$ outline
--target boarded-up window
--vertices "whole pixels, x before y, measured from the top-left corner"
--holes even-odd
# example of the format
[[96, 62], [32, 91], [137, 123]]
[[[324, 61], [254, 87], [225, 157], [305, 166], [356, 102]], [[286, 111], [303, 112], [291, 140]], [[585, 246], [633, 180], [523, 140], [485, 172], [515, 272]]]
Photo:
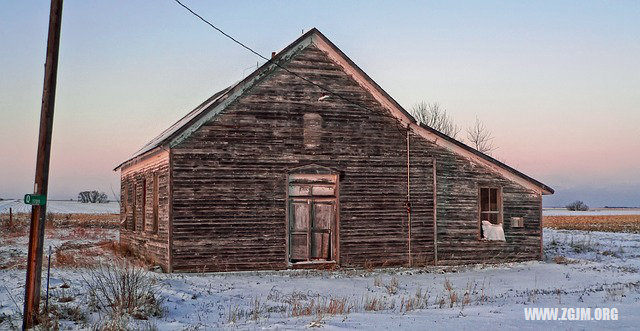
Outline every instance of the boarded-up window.
[[511, 227], [513, 228], [517, 228], [524, 227], [524, 221], [523, 217], [511, 217], [510, 222], [511, 220]]
[[137, 202], [136, 204], [137, 196], [137, 186], [135, 182], [134, 182], [133, 186], [132, 203], [132, 219], [131, 230], [134, 231], [136, 230], [137, 214]]
[[159, 206], [159, 177], [157, 173], [155, 173], [153, 177], [153, 231], [154, 233], [158, 233], [159, 223], [159, 210], [158, 212]]
[[315, 148], [320, 146], [322, 133], [322, 118], [319, 114], [315, 113], [307, 113], [303, 115], [303, 136], [304, 144], [305, 148]]
[[143, 178], [142, 183], [142, 202], [141, 206], [142, 224], [141, 230], [145, 232], [146, 226], [146, 215], [147, 195], [147, 183], [146, 178]]

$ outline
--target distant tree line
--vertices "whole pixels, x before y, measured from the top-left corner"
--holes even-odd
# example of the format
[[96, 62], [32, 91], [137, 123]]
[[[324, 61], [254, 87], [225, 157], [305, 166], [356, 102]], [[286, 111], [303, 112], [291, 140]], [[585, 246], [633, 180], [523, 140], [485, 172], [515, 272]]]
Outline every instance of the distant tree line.
[[91, 191], [83, 191], [78, 194], [77, 200], [82, 203], [105, 203], [109, 202], [108, 197], [104, 192], [100, 192], [95, 190]]

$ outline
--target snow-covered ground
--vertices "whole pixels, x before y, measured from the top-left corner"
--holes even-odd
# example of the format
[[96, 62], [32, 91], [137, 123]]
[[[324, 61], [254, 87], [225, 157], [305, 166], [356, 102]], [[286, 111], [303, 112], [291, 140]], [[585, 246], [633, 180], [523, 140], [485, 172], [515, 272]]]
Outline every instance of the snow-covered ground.
[[[106, 251], [99, 245], [105, 245], [119, 240], [119, 234], [116, 223], [106, 227], [104, 222], [95, 225], [91, 217], [87, 214], [87, 220], [83, 223], [76, 221], [72, 223], [63, 218], [56, 220], [57, 226], [46, 228], [45, 233], [44, 245], [45, 255], [50, 247], [54, 255], [54, 260], [56, 251], [60, 250], [77, 264], [84, 260], [95, 260], [111, 254], [111, 251]], [[27, 258], [28, 236], [28, 227], [25, 223], [20, 231], [0, 233], [0, 269], [24, 268]], [[2, 292], [0, 286], [0, 297]]]
[[[82, 203], [75, 201], [69, 201], [51, 200], [47, 202], [47, 212], [54, 213], [66, 213], [89, 214], [116, 214], [120, 212], [119, 202], [97, 203]], [[0, 203], [0, 213], [9, 213], [9, 208], [12, 208], [13, 213], [22, 213], [31, 212], [31, 206], [26, 204], [21, 200], [2, 200]]]
[[565, 208], [543, 208], [543, 216], [583, 216], [606, 215], [640, 215], [640, 208], [594, 208], [587, 211], [570, 211]]
[[[461, 329], [465, 330], [488, 329], [640, 329], [640, 248], [640, 234], [590, 232], [544, 229], [546, 261], [442, 268], [438, 267], [408, 269], [404, 268], [375, 270], [299, 271], [187, 274], [148, 274], [157, 281], [166, 312], [165, 316], [147, 321], [129, 320], [128, 328], [156, 328], [162, 330], [266, 329], [300, 329], [317, 326], [330, 330], [357, 329], [391, 330], [406, 329]], [[79, 329], [88, 328], [99, 318], [98, 313], [89, 313], [82, 277], [88, 273], [82, 269], [53, 268], [51, 272], [52, 302], [59, 306], [78, 307], [88, 315], [88, 321], [78, 324], [61, 320], [61, 328]], [[525, 321], [524, 309], [534, 307], [589, 307], [593, 318], [596, 308], [617, 308], [617, 321]], [[0, 320], [5, 319], [0, 329], [10, 327], [9, 319], [18, 326], [18, 309], [12, 300], [19, 304], [23, 296], [24, 270], [2, 270], [0, 274]], [[71, 302], [63, 303], [55, 301], [62, 296], [72, 298]], [[70, 288], [62, 289], [61, 284], [68, 284]], [[318, 306], [325, 314], [316, 313]]]

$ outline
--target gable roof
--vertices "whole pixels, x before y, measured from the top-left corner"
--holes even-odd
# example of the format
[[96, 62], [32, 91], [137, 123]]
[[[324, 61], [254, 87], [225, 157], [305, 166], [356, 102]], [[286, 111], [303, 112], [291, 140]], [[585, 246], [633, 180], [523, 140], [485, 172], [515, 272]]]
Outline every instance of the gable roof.
[[239, 82], [215, 94], [194, 109], [144, 146], [129, 158], [114, 169], [116, 171], [124, 166], [141, 160], [161, 149], [175, 146], [188, 137], [205, 123], [220, 113], [231, 103], [256, 84], [265, 78], [303, 49], [312, 44], [324, 51], [354, 79], [399, 120], [405, 125], [421, 136], [438, 145], [483, 165], [520, 184], [541, 194], [553, 194], [554, 190], [548, 186], [493, 158], [470, 147], [459, 141], [423, 124], [419, 123], [395, 100], [317, 29], [313, 28], [280, 51], [259, 68]]

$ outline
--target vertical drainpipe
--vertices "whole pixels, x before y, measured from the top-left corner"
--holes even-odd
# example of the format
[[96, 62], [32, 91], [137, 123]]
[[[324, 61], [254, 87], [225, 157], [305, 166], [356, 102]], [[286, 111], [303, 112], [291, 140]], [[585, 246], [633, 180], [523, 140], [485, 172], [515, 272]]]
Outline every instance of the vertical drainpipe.
[[409, 140], [410, 138], [409, 134], [410, 130], [410, 123], [407, 126], [406, 136], [407, 158], [407, 200], [406, 204], [408, 219], [408, 257], [409, 267], [413, 266], [412, 260], [411, 239], [411, 212], [410, 189], [410, 144]]

